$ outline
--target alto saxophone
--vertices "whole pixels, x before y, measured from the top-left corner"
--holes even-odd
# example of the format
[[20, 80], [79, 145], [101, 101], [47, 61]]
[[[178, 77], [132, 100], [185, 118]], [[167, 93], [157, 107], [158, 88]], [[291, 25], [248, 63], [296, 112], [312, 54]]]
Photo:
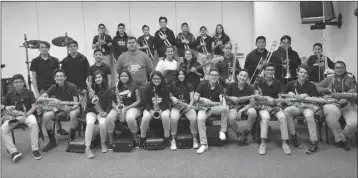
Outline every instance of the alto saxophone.
[[190, 105], [186, 103], [182, 100], [178, 99], [174, 97], [171, 97], [171, 99], [175, 108], [182, 114], [188, 112], [190, 109]]
[[94, 90], [92, 88], [88, 82], [87, 84], [88, 94], [92, 104], [94, 105], [94, 109], [95, 109], [97, 113], [103, 113], [104, 111], [102, 107], [100, 105], [98, 96], [96, 95]]
[[10, 120], [10, 122], [9, 123], [13, 121], [14, 123], [17, 122], [16, 116], [17, 117], [24, 116], [26, 115], [26, 111], [25, 113], [26, 109], [24, 105], [23, 106], [23, 111], [17, 110], [16, 109], [10, 110], [5, 110], [5, 111], [4, 115], [2, 119], [2, 123], [6, 121], [6, 120]]
[[156, 118], [154, 119], [159, 119], [160, 117], [160, 105], [158, 105], [162, 102], [162, 98], [158, 98], [158, 95], [156, 93], [156, 89], [155, 87], [153, 88], [154, 98], [152, 98], [153, 106], [154, 113], [153, 113], [152, 117]]
[[244, 103], [248, 101], [252, 98], [253, 98], [257, 97], [254, 95], [246, 96], [238, 97], [230, 98], [230, 97], [226, 95], [225, 98], [231, 105], [241, 105], [239, 104]]

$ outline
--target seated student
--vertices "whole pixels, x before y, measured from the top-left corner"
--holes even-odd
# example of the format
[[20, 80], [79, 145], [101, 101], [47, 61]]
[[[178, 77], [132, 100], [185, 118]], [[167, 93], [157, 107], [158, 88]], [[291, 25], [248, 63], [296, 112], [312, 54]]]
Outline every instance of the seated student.
[[[235, 54], [231, 53], [232, 49], [232, 45], [230, 42], [226, 42], [228, 43], [224, 44], [224, 50], [223, 48], [224, 54], [224, 60], [217, 63], [216, 66], [219, 72], [220, 78], [219, 80], [222, 87], [225, 88], [230, 82], [234, 82], [235, 81], [230, 81], [230, 72], [232, 72], [232, 68], [234, 59], [234, 55]], [[235, 72], [238, 72], [241, 68], [238, 60], [236, 59], [235, 59], [236, 61]], [[236, 79], [231, 79], [234, 80]]]
[[[115, 127], [115, 122], [118, 117], [120, 121], [126, 121], [131, 132], [132, 132], [136, 147], [139, 147], [138, 127], [136, 117], [140, 116], [141, 112], [139, 108], [138, 108], [141, 102], [140, 93], [138, 88], [135, 84], [131, 76], [129, 71], [124, 70], [119, 73], [119, 80], [116, 85], [114, 90], [112, 91], [113, 95], [112, 100], [112, 106], [113, 108], [108, 115], [106, 121], [108, 133], [109, 149], [112, 149], [113, 138], [113, 134]], [[124, 106], [121, 110], [118, 110], [118, 105], [121, 104]], [[120, 101], [120, 103], [117, 102]]]
[[[88, 95], [86, 111], [85, 110], [86, 115], [86, 119], [85, 142], [85, 153], [86, 157], [90, 159], [94, 157], [90, 147], [93, 135], [94, 125], [96, 120], [98, 119], [99, 123], [100, 132], [101, 144], [102, 153], [107, 153], [108, 149], [105, 143], [106, 142], [107, 134], [106, 121], [109, 113], [112, 108], [112, 94], [105, 79], [105, 74], [101, 71], [97, 69], [94, 74], [91, 88]], [[97, 97], [98, 100], [96, 102], [94, 97]]]
[[[14, 163], [18, 162], [21, 158], [22, 154], [18, 151], [15, 145], [11, 136], [11, 130], [19, 123], [24, 123], [30, 128], [31, 146], [32, 152], [34, 159], [38, 160], [42, 158], [42, 156], [39, 151], [38, 137], [39, 135], [39, 129], [35, 115], [33, 114], [36, 110], [34, 93], [31, 91], [25, 88], [25, 81], [24, 77], [20, 74], [15, 74], [12, 78], [14, 89], [9, 91], [5, 96], [4, 100], [2, 104], [2, 110], [5, 109], [5, 114], [2, 119], [4, 122], [1, 127], [2, 135], [2, 139], [5, 146], [9, 152], [12, 157]], [[13, 111], [19, 111], [24, 112], [24, 115], [19, 116], [15, 116], [9, 113]], [[11, 124], [10, 119], [16, 119], [15, 125]], [[10, 120], [6, 120], [5, 116], [6, 117]]]
[[[234, 101], [242, 97], [254, 95], [254, 88], [247, 83], [249, 76], [247, 70], [244, 69], [237, 73], [236, 78], [237, 76], [237, 82], [231, 83], [228, 86], [226, 91], [227, 99], [228, 104], [231, 100], [232, 105], [229, 105], [230, 109], [229, 114], [229, 123], [232, 129], [235, 131], [239, 138], [238, 145], [247, 145], [247, 138], [251, 131], [257, 117], [256, 109], [255, 111], [254, 107], [255, 103], [255, 99], [251, 98], [246, 102], [244, 102], [237, 104]], [[239, 120], [241, 120], [242, 116], [245, 112], [248, 118], [243, 132], [240, 137], [240, 134], [237, 122]], [[252, 135], [250, 135], [250, 140], [252, 143]]]
[[[341, 147], [348, 151], [350, 150], [349, 140], [357, 131], [357, 109], [356, 98], [350, 99], [342, 99], [336, 104], [328, 104], [324, 105], [323, 110], [324, 115], [329, 128], [331, 129], [333, 134], [335, 137], [335, 142]], [[321, 82], [317, 86], [319, 91], [325, 93], [331, 94], [332, 93], [352, 93], [357, 92], [357, 87], [356, 82], [353, 75], [346, 71], [346, 64], [341, 61], [337, 61], [334, 66], [335, 74], [327, 77]], [[339, 121], [342, 115], [345, 120], [347, 124], [342, 131]], [[346, 105], [343, 109], [339, 107]]]
[[102, 71], [105, 75], [105, 79], [107, 82], [109, 87], [110, 85], [111, 87], [111, 82], [115, 82], [110, 80], [111, 78], [111, 70], [109, 66], [105, 63], [103, 61], [104, 58], [103, 57], [104, 53], [99, 49], [95, 49], [93, 55], [95, 59], [95, 64], [94, 64], [89, 67], [88, 74], [88, 80], [90, 83], [95, 80], [92, 79], [92, 75], [93, 76], [95, 71], [98, 70]]
[[[314, 117], [316, 113], [318, 113], [320, 109], [320, 106], [313, 104], [305, 103], [306, 107], [300, 107], [293, 105], [285, 108], [284, 112], [287, 119], [287, 123], [289, 132], [293, 137], [294, 141], [294, 146], [301, 148], [303, 144], [299, 140], [299, 138], [295, 130], [293, 118], [299, 114], [303, 114], [307, 122], [311, 143], [306, 152], [308, 154], [318, 151], [318, 142], [316, 122]], [[320, 96], [316, 87], [312, 82], [308, 81], [308, 65], [300, 65], [297, 70], [298, 79], [290, 82], [287, 84], [286, 93], [293, 97], [297, 97], [303, 99], [306, 97], [316, 97]]]
[[182, 70], [184, 70], [186, 74], [186, 81], [192, 85], [194, 89], [196, 89], [200, 82], [200, 78], [203, 78], [204, 76], [204, 72], [203, 68], [200, 68], [196, 69], [196, 67], [200, 66], [200, 64], [197, 60], [194, 54], [193, 54], [192, 50], [185, 50], [184, 57], [184, 62], [179, 65], [179, 69]]
[[[65, 71], [61, 69], [57, 69], [55, 72], [55, 78], [56, 84], [52, 85], [46, 92], [37, 99], [37, 102], [46, 101], [55, 101], [53, 102], [67, 101], [78, 102], [78, 98], [79, 94], [76, 85], [66, 81]], [[43, 152], [47, 152], [53, 148], [57, 146], [55, 136], [54, 138], [54, 133], [52, 130], [52, 118], [53, 120], [56, 114], [52, 111], [45, 111], [43, 115], [43, 124], [47, 131], [50, 142], [43, 148]], [[64, 110], [58, 114], [65, 116], [69, 116], [70, 120], [70, 126], [71, 130], [70, 135], [71, 140], [75, 139], [75, 134], [77, 126], [77, 119], [80, 113], [80, 109], [78, 104], [71, 106], [66, 106]], [[56, 98], [48, 98], [53, 96]]]
[[[170, 92], [172, 99], [177, 101], [174, 103], [173, 101], [173, 106], [170, 113], [171, 125], [171, 133], [172, 139], [171, 146], [171, 150], [175, 150], [177, 149], [176, 144], [175, 138], [176, 138], [178, 122], [180, 118], [185, 114], [186, 118], [190, 121], [190, 128], [193, 138], [193, 148], [196, 149], [199, 147], [197, 136], [198, 131], [197, 124], [197, 117], [195, 109], [193, 105], [194, 101], [193, 99], [194, 93], [194, 89], [191, 84], [187, 82], [187, 79], [184, 70], [179, 70], [176, 75], [176, 81], [171, 85]], [[179, 104], [175, 104], [175, 103], [179, 101], [189, 105], [189, 108], [185, 108], [184, 106]]]
[[140, 127], [141, 132], [140, 145], [143, 148], [146, 139], [146, 135], [150, 122], [152, 118], [161, 119], [163, 124], [165, 144], [169, 147], [170, 127], [170, 123], [169, 96], [169, 92], [167, 87], [166, 82], [162, 73], [158, 71], [153, 71], [150, 77], [150, 82], [144, 91], [145, 96], [144, 101], [145, 108], [143, 112], [143, 115]]
[[[259, 149], [259, 155], [266, 155], [266, 143], [267, 135], [269, 126], [270, 116], [273, 115], [277, 118], [280, 123], [280, 129], [282, 141], [282, 148], [285, 154], [289, 155], [291, 152], [290, 148], [287, 142], [289, 138], [287, 128], [287, 121], [284, 113], [282, 109], [280, 104], [275, 104], [274, 99], [281, 98], [281, 93], [282, 89], [281, 82], [274, 78], [275, 72], [275, 68], [273, 63], [268, 63], [263, 67], [264, 73], [264, 77], [258, 79], [258, 81], [255, 85], [255, 93], [264, 96], [268, 101], [269, 105], [265, 106], [258, 106], [259, 115], [261, 119], [261, 143]], [[291, 137], [295, 140], [293, 141], [297, 140], [297, 136], [295, 135]]]
[[201, 103], [199, 99], [205, 100], [202, 104], [206, 105], [209, 103], [216, 102], [219, 104], [215, 106], [205, 106], [201, 108], [198, 113], [198, 127], [201, 147], [197, 151], [198, 154], [204, 153], [208, 148], [206, 133], [206, 120], [211, 116], [221, 116], [221, 130], [219, 133], [219, 138], [222, 140], [226, 140], [227, 124], [227, 118], [229, 110], [228, 106], [226, 104], [225, 98], [223, 98], [224, 89], [218, 84], [219, 74], [218, 70], [214, 68], [215, 69], [210, 69], [209, 75], [209, 80], [206, 80], [200, 83], [195, 93], [194, 97], [194, 101]]

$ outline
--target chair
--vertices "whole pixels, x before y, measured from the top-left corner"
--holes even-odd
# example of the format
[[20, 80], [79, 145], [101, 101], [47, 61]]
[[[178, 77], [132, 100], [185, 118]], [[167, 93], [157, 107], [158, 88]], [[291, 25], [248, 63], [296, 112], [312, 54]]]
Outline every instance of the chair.
[[[25, 130], [27, 127], [27, 125], [23, 123], [19, 123], [18, 125], [14, 127], [11, 131], [13, 142], [15, 145], [15, 137], [14, 130], [17, 129], [21, 129]], [[39, 129], [39, 138], [41, 138], [44, 142], [44, 136], [43, 134], [41, 122], [37, 114], [35, 112], [35, 116], [37, 120], [37, 122]]]

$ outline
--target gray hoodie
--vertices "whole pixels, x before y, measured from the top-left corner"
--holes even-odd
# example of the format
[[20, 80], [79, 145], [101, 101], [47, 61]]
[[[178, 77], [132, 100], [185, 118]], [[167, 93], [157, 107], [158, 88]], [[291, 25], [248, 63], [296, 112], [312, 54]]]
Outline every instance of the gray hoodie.
[[116, 66], [118, 74], [123, 70], [128, 70], [131, 74], [132, 77], [134, 81], [138, 86], [142, 86], [146, 84], [147, 80], [147, 78], [153, 70], [152, 62], [147, 54], [139, 50], [135, 52], [127, 51], [120, 55], [117, 62]]

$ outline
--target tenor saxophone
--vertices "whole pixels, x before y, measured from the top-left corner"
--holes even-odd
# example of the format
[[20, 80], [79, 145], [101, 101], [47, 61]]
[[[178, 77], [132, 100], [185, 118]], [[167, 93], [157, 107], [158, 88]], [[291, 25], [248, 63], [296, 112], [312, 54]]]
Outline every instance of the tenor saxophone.
[[40, 110], [45, 111], [51, 111], [56, 112], [62, 110], [64, 110], [66, 106], [75, 105], [79, 104], [79, 102], [69, 101], [43, 101], [36, 103], [37, 106]]
[[185, 113], [190, 110], [190, 105], [181, 100], [174, 98], [176, 97], [171, 97], [171, 99], [175, 108], [181, 113]]
[[153, 106], [154, 113], [153, 113], [152, 117], [156, 119], [159, 119], [160, 117], [160, 105], [159, 105], [162, 101], [162, 99], [157, 97], [159, 96], [156, 93], [156, 89], [155, 87], [153, 88], [154, 98], [152, 98]]
[[198, 110], [205, 110], [207, 114], [210, 111], [211, 107], [217, 106], [222, 104], [219, 102], [214, 102], [206, 98], [204, 98], [200, 97], [196, 104], [195, 108]]

